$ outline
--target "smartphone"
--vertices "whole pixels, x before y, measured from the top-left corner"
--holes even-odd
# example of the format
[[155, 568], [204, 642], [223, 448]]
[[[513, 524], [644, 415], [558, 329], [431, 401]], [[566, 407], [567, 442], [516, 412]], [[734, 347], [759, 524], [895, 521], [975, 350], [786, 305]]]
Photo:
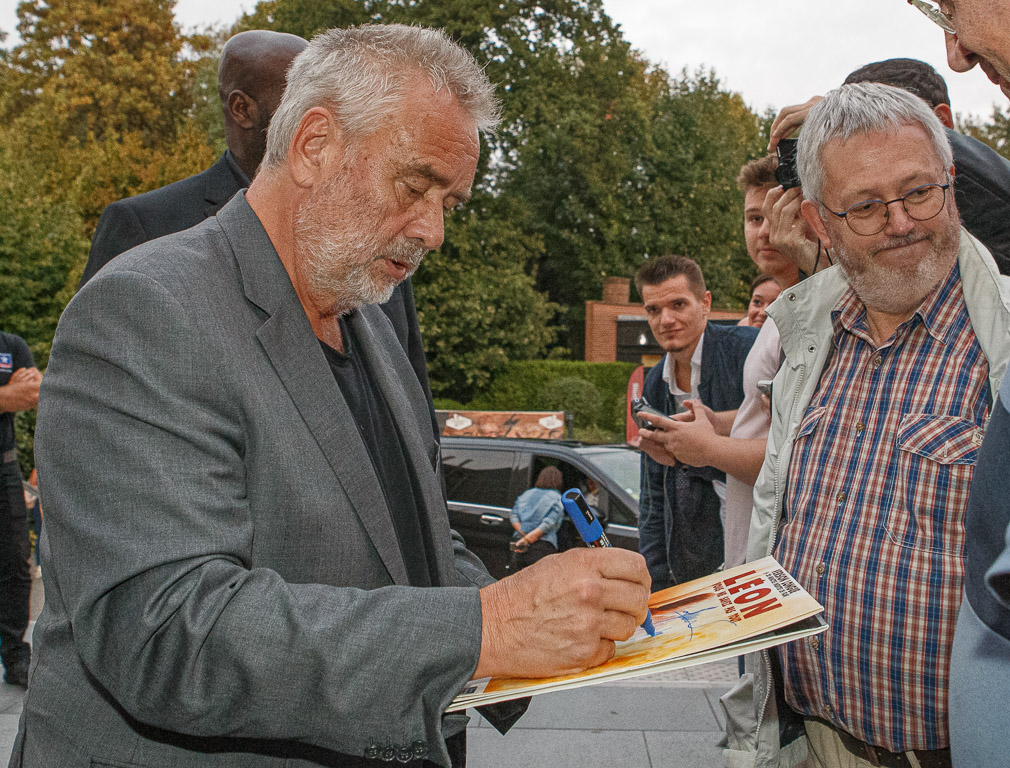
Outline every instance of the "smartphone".
[[632, 415], [635, 422], [640, 429], [656, 429], [654, 425], [649, 419], [649, 417], [657, 417], [668, 418], [666, 415], [649, 405], [644, 398], [634, 398], [631, 403]]

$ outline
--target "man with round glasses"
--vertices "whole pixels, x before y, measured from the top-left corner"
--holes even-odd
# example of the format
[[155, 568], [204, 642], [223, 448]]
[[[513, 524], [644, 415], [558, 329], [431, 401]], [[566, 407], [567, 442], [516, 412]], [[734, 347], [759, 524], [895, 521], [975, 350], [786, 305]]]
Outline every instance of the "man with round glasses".
[[809, 111], [799, 142], [798, 167], [804, 195], [802, 214], [837, 264], [784, 292], [769, 312], [779, 329], [785, 360], [773, 384], [772, 424], [765, 461], [757, 483], [747, 560], [772, 554], [824, 605], [828, 631], [813, 639], [790, 644], [772, 656], [750, 655], [739, 687], [725, 696], [731, 764], [834, 766], [951, 766], [946, 693], [951, 646], [963, 582], [964, 510], [991, 400], [1010, 360], [1010, 297], [986, 248], [962, 228], [950, 188], [954, 175], [950, 144], [938, 118], [921, 99], [901, 89], [875, 83], [857, 83], [834, 90]]

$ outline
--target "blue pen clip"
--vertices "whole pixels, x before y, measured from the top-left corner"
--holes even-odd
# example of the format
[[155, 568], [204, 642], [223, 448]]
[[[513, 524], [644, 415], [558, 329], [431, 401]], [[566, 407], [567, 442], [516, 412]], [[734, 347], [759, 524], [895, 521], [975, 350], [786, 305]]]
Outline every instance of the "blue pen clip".
[[[588, 503], [578, 488], [571, 488], [562, 495], [562, 502], [565, 509], [580, 535], [587, 546], [598, 548], [609, 548], [611, 545], [599, 521], [596, 517]], [[651, 636], [656, 636], [657, 632], [654, 627], [650, 610], [641, 626]]]

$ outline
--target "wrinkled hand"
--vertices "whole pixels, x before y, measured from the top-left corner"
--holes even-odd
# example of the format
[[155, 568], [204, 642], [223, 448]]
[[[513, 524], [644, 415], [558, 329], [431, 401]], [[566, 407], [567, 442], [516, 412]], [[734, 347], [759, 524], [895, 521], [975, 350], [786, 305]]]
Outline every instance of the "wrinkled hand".
[[645, 619], [651, 581], [644, 560], [640, 554], [621, 549], [589, 549], [579, 548], [548, 557], [480, 591], [482, 614], [482, 647], [475, 677], [506, 675], [528, 677], [544, 677], [576, 672], [603, 663], [614, 655], [615, 641], [626, 640]]
[[788, 137], [802, 125], [812, 107], [824, 97], [814, 96], [809, 100], [802, 104], [783, 108], [776, 117], [772, 124], [770, 131], [770, 141], [767, 149], [769, 153], [774, 152], [780, 140]]
[[802, 189], [798, 188], [784, 189], [780, 186], [772, 189], [766, 194], [762, 211], [769, 224], [769, 244], [808, 275], [813, 273], [816, 265], [817, 249], [817, 239], [801, 213], [801, 205], [803, 201]]

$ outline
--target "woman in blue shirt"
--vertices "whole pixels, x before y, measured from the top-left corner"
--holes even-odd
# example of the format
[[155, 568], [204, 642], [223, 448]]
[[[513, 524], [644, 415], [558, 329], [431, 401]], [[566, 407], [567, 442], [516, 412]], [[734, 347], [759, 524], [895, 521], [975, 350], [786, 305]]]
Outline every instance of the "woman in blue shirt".
[[534, 487], [521, 494], [516, 501], [510, 513], [510, 520], [515, 531], [512, 540], [511, 547], [515, 555], [513, 562], [516, 570], [523, 568], [550, 554], [557, 552], [557, 533], [563, 520], [564, 512], [560, 492], [563, 486], [562, 472], [556, 467], [548, 466], [539, 473]]

